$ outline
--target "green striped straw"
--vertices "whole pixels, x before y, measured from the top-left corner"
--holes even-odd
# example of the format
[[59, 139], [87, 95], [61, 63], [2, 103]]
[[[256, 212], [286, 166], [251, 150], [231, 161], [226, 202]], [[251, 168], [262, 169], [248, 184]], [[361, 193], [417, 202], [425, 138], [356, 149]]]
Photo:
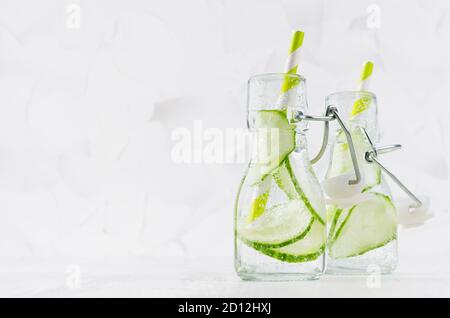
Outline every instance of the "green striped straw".
[[[358, 91], [367, 91], [369, 87], [369, 84], [370, 80], [373, 70], [374, 64], [370, 61], [366, 61], [363, 66], [363, 67], [360, 78], [358, 87]], [[366, 97], [361, 97], [360, 99], [356, 100], [353, 106], [351, 113], [351, 117], [354, 117], [359, 114], [366, 110], [369, 107], [370, 103], [370, 98]]]
[[[271, 178], [266, 177], [261, 184], [258, 185], [257, 196], [252, 203], [251, 210], [246, 221], [251, 222], [258, 218], [265, 210], [269, 198], [269, 194], [271, 183]], [[304, 32], [298, 30], [293, 33], [288, 55], [285, 66], [284, 72], [288, 74], [297, 74], [300, 49], [303, 43], [304, 36]], [[281, 109], [287, 109], [288, 91], [298, 85], [299, 80], [290, 76], [285, 76], [281, 88], [278, 103]]]
[[[303, 43], [304, 37], [304, 32], [298, 30], [293, 33], [292, 38], [291, 45], [288, 53], [288, 57], [286, 61], [284, 72], [287, 74], [297, 74], [300, 54], [300, 50]], [[294, 78], [289, 76], [285, 76], [284, 80], [281, 87], [280, 96], [282, 99], [288, 91], [298, 85], [299, 82], [297, 78]], [[286, 106], [284, 103], [284, 107]]]

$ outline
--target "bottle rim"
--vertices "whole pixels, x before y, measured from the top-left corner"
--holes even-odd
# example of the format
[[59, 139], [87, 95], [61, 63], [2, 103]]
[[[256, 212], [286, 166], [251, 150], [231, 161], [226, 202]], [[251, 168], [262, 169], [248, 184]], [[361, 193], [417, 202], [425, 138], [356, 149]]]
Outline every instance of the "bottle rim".
[[327, 101], [332, 99], [335, 98], [356, 98], [367, 97], [376, 100], [377, 98], [376, 94], [370, 91], [356, 91], [347, 90], [345, 91], [340, 91], [334, 92], [326, 96], [325, 100]]
[[259, 80], [264, 80], [264, 79], [268, 80], [272, 79], [273, 80], [277, 80], [286, 78], [286, 77], [299, 79], [300, 81], [305, 82], [306, 82], [306, 80], [303, 76], [299, 74], [281, 73], [263, 73], [259, 74], [256, 74], [250, 77], [248, 81], [250, 82]]

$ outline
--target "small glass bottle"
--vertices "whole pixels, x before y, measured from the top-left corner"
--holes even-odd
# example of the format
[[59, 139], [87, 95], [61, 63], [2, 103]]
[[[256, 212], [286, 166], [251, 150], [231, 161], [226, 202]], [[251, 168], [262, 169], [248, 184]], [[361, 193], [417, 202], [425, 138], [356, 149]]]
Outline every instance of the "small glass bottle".
[[[377, 99], [374, 94], [366, 91], [347, 91], [330, 94], [326, 99], [326, 107], [334, 106], [350, 131], [355, 149], [362, 179], [356, 191], [343, 195], [339, 195], [327, 199], [328, 238], [327, 245], [327, 272], [331, 273], [354, 274], [364, 274], [375, 272], [382, 274], [391, 273], [395, 269], [397, 262], [397, 220], [396, 211], [390, 190], [382, 175], [380, 168], [375, 164], [366, 161], [366, 152], [372, 150], [371, 142], [378, 143], [379, 139], [377, 104]], [[354, 174], [349, 148], [344, 132], [339, 126], [335, 124], [329, 144], [331, 155], [329, 164], [324, 183], [341, 176]], [[324, 185], [325, 192], [329, 198], [327, 189]], [[334, 189], [344, 193], [342, 189]]]
[[[290, 122], [295, 111], [305, 111], [307, 107], [305, 79], [299, 75], [279, 74], [262, 74], [250, 78], [248, 85], [248, 127], [252, 134], [253, 153], [249, 166], [241, 183], [236, 201], [234, 218], [235, 230], [234, 242], [235, 246], [235, 268], [238, 275], [244, 280], [294, 280], [317, 279], [325, 270], [325, 260], [324, 253], [326, 241], [326, 208], [321, 188], [309, 160], [305, 134], [306, 124], [302, 122], [295, 125]], [[287, 83], [291, 87], [286, 94], [280, 96], [280, 88]]]

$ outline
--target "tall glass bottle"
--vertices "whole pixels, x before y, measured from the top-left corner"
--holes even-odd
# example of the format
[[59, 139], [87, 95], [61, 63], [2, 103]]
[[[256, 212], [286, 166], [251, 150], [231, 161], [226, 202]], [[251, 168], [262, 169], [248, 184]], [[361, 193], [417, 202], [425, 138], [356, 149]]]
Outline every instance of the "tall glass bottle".
[[[373, 93], [362, 91], [348, 91], [331, 94], [326, 99], [326, 106], [334, 106], [350, 130], [355, 148], [362, 179], [356, 191], [343, 195], [338, 195], [329, 199], [327, 207], [328, 229], [327, 252], [327, 272], [333, 273], [360, 274], [375, 272], [386, 274], [391, 272], [395, 269], [397, 262], [397, 224], [396, 209], [393, 202], [391, 193], [377, 165], [366, 161], [366, 152], [372, 150], [370, 142], [377, 143], [379, 138], [377, 107], [377, 98]], [[352, 175], [353, 168], [345, 133], [335, 124], [329, 146], [331, 153], [330, 160], [324, 183], [344, 175]], [[336, 193], [346, 193], [341, 189], [334, 189]], [[327, 194], [327, 187], [324, 187]]]
[[[292, 113], [297, 110], [305, 111], [307, 107], [305, 79], [299, 75], [277, 74], [263, 74], [252, 77], [248, 83], [248, 125], [253, 137], [254, 150], [249, 166], [241, 183], [236, 201], [234, 218], [235, 222], [235, 270], [242, 279], [251, 280], [288, 280], [317, 279], [325, 269], [324, 253], [326, 240], [326, 209], [320, 185], [310, 165], [305, 134], [306, 127], [304, 123], [297, 125], [291, 123]], [[285, 95], [280, 95], [280, 88], [287, 81], [292, 88]]]

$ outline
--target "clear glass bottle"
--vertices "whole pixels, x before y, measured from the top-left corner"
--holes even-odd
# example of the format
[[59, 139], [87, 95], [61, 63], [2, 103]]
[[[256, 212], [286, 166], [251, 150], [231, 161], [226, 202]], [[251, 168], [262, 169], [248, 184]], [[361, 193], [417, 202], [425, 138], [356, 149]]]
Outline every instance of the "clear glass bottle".
[[[235, 207], [235, 268], [238, 275], [244, 280], [293, 280], [316, 279], [322, 274], [325, 268], [325, 260], [324, 253], [326, 241], [326, 208], [320, 185], [310, 164], [305, 135], [306, 124], [304, 122], [294, 125], [291, 120], [294, 112], [299, 110], [304, 112], [307, 107], [305, 79], [299, 75], [277, 74], [262, 74], [250, 78], [248, 85], [248, 127], [252, 134], [253, 150], [252, 158], [239, 189]], [[280, 88], [284, 85], [291, 87], [286, 94], [280, 95]]]
[[397, 263], [397, 224], [396, 211], [390, 190], [378, 166], [365, 160], [365, 153], [371, 149], [370, 141], [375, 144], [379, 142], [379, 134], [376, 96], [372, 93], [364, 91], [347, 91], [331, 94], [326, 99], [326, 105], [335, 107], [351, 133], [361, 173], [362, 179], [356, 190], [346, 193], [340, 189], [336, 189], [345, 195], [336, 195], [330, 199], [325, 183], [344, 175], [354, 175], [348, 144], [344, 133], [336, 123], [333, 124], [329, 146], [331, 154], [329, 164], [323, 185], [327, 196], [328, 239], [327, 244], [327, 273], [358, 274], [366, 274], [372, 272], [387, 274], [393, 272]]

